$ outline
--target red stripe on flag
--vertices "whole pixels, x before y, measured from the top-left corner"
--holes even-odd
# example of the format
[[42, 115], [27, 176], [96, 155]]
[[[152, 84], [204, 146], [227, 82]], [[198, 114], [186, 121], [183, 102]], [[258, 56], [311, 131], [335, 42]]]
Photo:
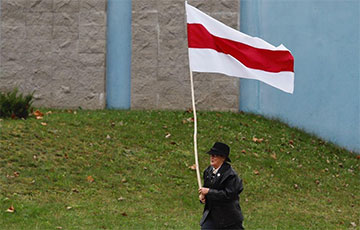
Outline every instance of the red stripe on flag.
[[188, 36], [188, 48], [202, 48], [213, 49], [219, 52], [233, 56], [236, 59], [249, 68], [261, 70], [269, 72], [275, 72], [287, 71], [294, 72], [294, 59], [289, 51], [276, 51], [264, 49], [257, 48], [235, 41], [215, 36], [208, 32], [208, 31], [203, 25], [199, 24], [187, 24]]

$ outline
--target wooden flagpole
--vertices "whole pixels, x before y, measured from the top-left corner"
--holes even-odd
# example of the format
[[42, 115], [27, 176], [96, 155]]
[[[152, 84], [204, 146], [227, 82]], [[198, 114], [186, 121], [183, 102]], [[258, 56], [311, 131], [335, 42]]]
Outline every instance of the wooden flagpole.
[[192, 103], [194, 118], [194, 151], [195, 159], [196, 171], [198, 184], [199, 190], [202, 186], [200, 174], [198, 159], [197, 144], [197, 119], [195, 102], [194, 87], [193, 78], [193, 74], [191, 70], [190, 71], [190, 75], [191, 89]]

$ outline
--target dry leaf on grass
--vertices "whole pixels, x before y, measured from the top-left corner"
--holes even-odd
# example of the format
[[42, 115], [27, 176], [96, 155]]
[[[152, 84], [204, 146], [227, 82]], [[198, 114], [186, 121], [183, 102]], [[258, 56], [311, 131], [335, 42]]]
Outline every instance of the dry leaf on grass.
[[38, 117], [42, 117], [45, 115], [43, 113], [38, 110], [37, 110], [33, 113], [34, 115], [34, 116]]
[[275, 160], [277, 159], [276, 153], [274, 153], [269, 156]]
[[92, 176], [88, 176], [87, 179], [87, 181], [91, 183], [94, 182], [94, 178]]
[[13, 213], [15, 212], [15, 209], [12, 204], [6, 211], [6, 212]]
[[41, 125], [46, 126], [47, 126], [47, 123], [43, 122], [41, 122]]
[[259, 139], [255, 137], [254, 136], [252, 140], [254, 141], [252, 142], [258, 143], [262, 143], [264, 139], [262, 138]]
[[188, 167], [192, 170], [196, 170], [196, 164], [194, 164]]
[[260, 174], [258, 170], [254, 170], [253, 172], [255, 175], [259, 175]]
[[192, 117], [185, 119], [182, 121], [183, 124], [190, 123], [194, 122], [194, 118]]
[[165, 137], [166, 138], [168, 138], [172, 135], [169, 133], [167, 133]]

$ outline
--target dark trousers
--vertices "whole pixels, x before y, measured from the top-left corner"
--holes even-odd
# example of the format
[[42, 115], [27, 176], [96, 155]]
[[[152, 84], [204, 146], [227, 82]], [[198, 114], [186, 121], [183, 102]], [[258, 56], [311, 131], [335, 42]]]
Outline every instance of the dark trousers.
[[217, 227], [217, 226], [214, 222], [210, 216], [207, 216], [205, 222], [202, 224], [201, 229], [202, 230], [208, 230], [225, 229], [233, 229], [244, 230], [244, 228], [242, 224], [242, 222], [237, 223], [226, 227]]

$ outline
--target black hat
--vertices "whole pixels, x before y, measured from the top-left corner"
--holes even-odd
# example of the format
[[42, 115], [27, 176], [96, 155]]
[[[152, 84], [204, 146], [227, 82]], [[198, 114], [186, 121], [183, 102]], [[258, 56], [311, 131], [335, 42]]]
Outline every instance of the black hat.
[[216, 142], [213, 146], [207, 153], [210, 154], [225, 156], [227, 161], [231, 162], [231, 161], [228, 156], [229, 156], [230, 151], [230, 147], [229, 146], [225, 144], [220, 142]]

